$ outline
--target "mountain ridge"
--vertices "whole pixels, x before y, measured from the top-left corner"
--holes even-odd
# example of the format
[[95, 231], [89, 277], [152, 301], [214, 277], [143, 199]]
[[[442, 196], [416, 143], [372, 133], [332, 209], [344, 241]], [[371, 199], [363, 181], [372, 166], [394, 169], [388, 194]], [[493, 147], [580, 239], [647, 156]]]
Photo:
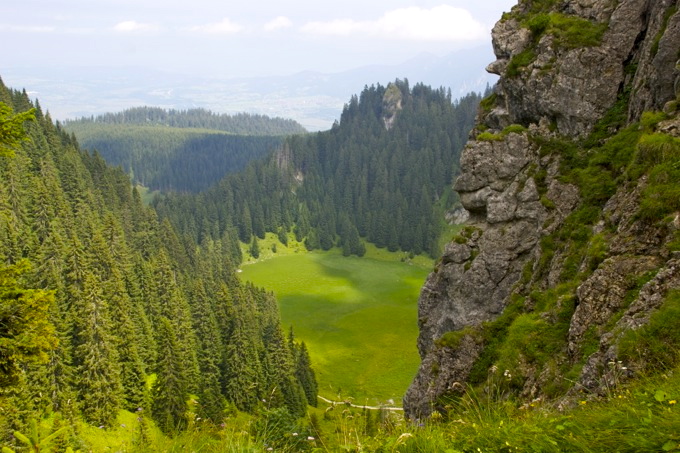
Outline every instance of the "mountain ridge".
[[483, 92], [488, 84], [492, 84], [496, 77], [485, 73], [482, 68], [494, 57], [488, 46], [452, 53], [441, 57], [432, 55], [428, 58], [430, 70], [424, 71], [420, 56], [401, 64], [363, 67], [329, 74], [312, 71], [305, 71], [288, 75], [264, 77], [238, 77], [220, 76], [198, 78], [186, 75], [133, 67], [121, 68], [82, 67], [75, 71], [73, 67], [55, 68], [48, 77], [41, 68], [8, 68], [3, 74], [5, 81], [11, 86], [26, 86], [30, 95], [39, 97], [44, 104], [51, 107], [51, 115], [58, 120], [102, 114], [142, 105], [150, 105], [172, 109], [205, 108], [216, 112], [233, 114], [243, 112], [290, 118], [300, 122], [306, 129], [315, 131], [329, 129], [337, 118], [345, 102], [369, 81], [386, 83], [397, 78], [406, 78], [436, 87], [450, 87], [455, 97], [461, 97], [470, 92]]
[[[462, 395], [467, 385], [482, 385], [493, 369], [506, 370], [505, 391], [525, 400], [570, 398], [582, 391], [602, 393], [613, 384], [642, 375], [657, 361], [653, 352], [640, 345], [659, 343], [647, 326], [660, 310], [668, 316], [674, 300], [671, 296], [680, 285], [678, 254], [678, 160], [680, 156], [678, 105], [680, 75], [677, 62], [680, 39], [678, 1], [589, 1], [523, 0], [497, 23], [492, 34], [497, 59], [487, 70], [502, 75], [491, 96], [484, 100], [473, 133], [461, 156], [461, 173], [454, 185], [471, 217], [461, 234], [452, 240], [420, 293], [419, 314], [421, 367], [403, 401], [409, 418], [426, 417]], [[671, 359], [660, 368], [674, 367]]]

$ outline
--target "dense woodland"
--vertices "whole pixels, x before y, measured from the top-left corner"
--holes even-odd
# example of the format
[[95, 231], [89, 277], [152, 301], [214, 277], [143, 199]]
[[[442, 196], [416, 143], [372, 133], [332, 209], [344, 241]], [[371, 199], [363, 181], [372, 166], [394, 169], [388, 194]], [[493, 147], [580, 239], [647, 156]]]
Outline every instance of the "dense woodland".
[[316, 405], [316, 384], [305, 346], [281, 330], [276, 302], [272, 294], [238, 281], [228, 251], [236, 248], [237, 237], [226, 235], [207, 238], [198, 246], [187, 234], [178, 234], [169, 221], [159, 221], [153, 209], [144, 206], [123, 169], [109, 167], [101, 157], [79, 149], [74, 137], [55, 125], [47, 114], [23, 92], [8, 89], [0, 81], [0, 440], [16, 446], [15, 430], [27, 432], [31, 420], [53, 414], [55, 429], [63, 425], [55, 445], [88, 448], [79, 442], [75, 419], [106, 428], [113, 424], [121, 408], [138, 413], [140, 422], [139, 442], [144, 441], [144, 421], [152, 419], [166, 434], [182, 430], [192, 420], [188, 413], [217, 424], [232, 410], [257, 411], [266, 397], [268, 408], [282, 408], [297, 417], [305, 413], [308, 404]]
[[328, 131], [307, 135], [293, 135], [268, 159], [252, 162], [243, 172], [229, 175], [216, 186], [198, 195], [166, 194], [155, 202], [160, 217], [169, 219], [178, 230], [198, 242], [211, 238], [219, 238], [232, 229], [236, 231], [240, 240], [247, 243], [255, 242], [267, 232], [278, 233], [283, 242], [290, 230], [311, 249], [341, 247], [345, 255], [365, 253], [362, 238], [392, 251], [437, 254], [437, 241], [443, 225], [444, 213], [455, 201], [450, 188], [461, 150], [471, 129], [481, 96], [474, 93], [453, 102], [448, 91], [418, 84], [411, 88], [407, 81], [398, 80], [386, 87], [379, 85], [367, 86], [344, 107], [340, 120]]
[[111, 165], [120, 165], [133, 181], [154, 190], [186, 192], [200, 192], [221, 180], [226, 174], [243, 170], [248, 162], [265, 156], [281, 145], [284, 137], [268, 136], [245, 136], [200, 129], [183, 129], [160, 126], [145, 126], [90, 123], [89, 125], [67, 126], [66, 130], [77, 135], [79, 143], [83, 148], [96, 151]]
[[67, 131], [75, 133], [82, 147], [99, 153], [109, 164], [122, 166], [134, 182], [148, 187], [153, 190], [188, 192], [200, 192], [221, 179], [228, 173], [242, 170], [248, 162], [262, 157], [281, 145], [285, 135], [306, 133], [305, 129], [294, 121], [258, 115], [242, 114], [234, 115], [216, 114], [204, 109], [181, 111], [147, 107], [139, 107], [120, 112], [65, 122], [63, 126]]
[[65, 124], [68, 128], [80, 125], [94, 124], [123, 125], [150, 125], [180, 128], [196, 128], [222, 131], [237, 135], [254, 135], [277, 136], [299, 134], [307, 132], [300, 124], [293, 120], [278, 117], [272, 118], [265, 115], [242, 113], [232, 115], [228, 114], [218, 114], [202, 108], [183, 110], [172, 109], [168, 110], [156, 107], [135, 107], [116, 113], [108, 113], [98, 116], [84, 117], [78, 120], [67, 121]]

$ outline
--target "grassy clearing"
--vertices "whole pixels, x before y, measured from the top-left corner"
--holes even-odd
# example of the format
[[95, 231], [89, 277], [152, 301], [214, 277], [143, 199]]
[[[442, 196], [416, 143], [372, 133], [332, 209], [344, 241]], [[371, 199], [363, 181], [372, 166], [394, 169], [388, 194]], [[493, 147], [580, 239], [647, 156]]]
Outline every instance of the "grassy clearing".
[[152, 202], [155, 197], [161, 193], [157, 190], [152, 191], [147, 187], [140, 185], [135, 185], [140, 195], [142, 201], [145, 205], [149, 206]]
[[[416, 372], [419, 362], [416, 346], [417, 330], [417, 296], [429, 270], [426, 259], [413, 260], [423, 265], [402, 261], [404, 254], [391, 253], [368, 245], [366, 257], [343, 257], [338, 251], [322, 252], [303, 252], [294, 244], [284, 250], [279, 243], [276, 256], [262, 254], [259, 262], [242, 266], [242, 278], [274, 292], [278, 298], [284, 326], [293, 326], [296, 336], [306, 342], [316, 369], [321, 395], [331, 399], [341, 397], [353, 397], [359, 403], [379, 404], [393, 399], [397, 405]], [[260, 250], [271, 250], [272, 247], [262, 246]]]

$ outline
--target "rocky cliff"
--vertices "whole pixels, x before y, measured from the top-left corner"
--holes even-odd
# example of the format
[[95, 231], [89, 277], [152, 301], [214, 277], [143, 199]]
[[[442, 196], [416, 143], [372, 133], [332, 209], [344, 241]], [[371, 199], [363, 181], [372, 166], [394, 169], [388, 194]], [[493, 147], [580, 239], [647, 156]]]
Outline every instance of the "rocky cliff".
[[526, 398], [559, 398], [585, 390], [594, 393], [648, 368], [653, 360], [636, 346], [632, 332], [641, 332], [680, 284], [680, 139], [680, 120], [677, 107], [680, 93], [680, 0], [522, 0], [494, 26], [492, 36], [496, 59], [487, 70], [501, 76], [492, 96], [482, 102], [477, 124], [461, 159], [461, 173], [454, 185], [471, 217], [461, 234], [452, 240], [422, 289], [419, 304], [421, 366], [403, 401], [410, 418], [425, 417], [471, 385], [482, 385], [494, 369], [505, 373], [505, 390]]

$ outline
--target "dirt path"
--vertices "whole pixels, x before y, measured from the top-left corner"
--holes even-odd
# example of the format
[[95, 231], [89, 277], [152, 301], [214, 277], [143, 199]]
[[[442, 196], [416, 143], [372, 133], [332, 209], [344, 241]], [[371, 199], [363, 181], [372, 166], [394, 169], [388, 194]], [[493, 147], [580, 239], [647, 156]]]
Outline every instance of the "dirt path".
[[399, 407], [381, 406], [375, 406], [357, 405], [352, 403], [348, 401], [336, 401], [330, 400], [319, 395], [318, 396], [319, 399], [326, 403], [334, 405], [348, 405], [355, 408], [359, 408], [371, 410], [378, 410], [399, 411], [403, 411], [403, 408]]

